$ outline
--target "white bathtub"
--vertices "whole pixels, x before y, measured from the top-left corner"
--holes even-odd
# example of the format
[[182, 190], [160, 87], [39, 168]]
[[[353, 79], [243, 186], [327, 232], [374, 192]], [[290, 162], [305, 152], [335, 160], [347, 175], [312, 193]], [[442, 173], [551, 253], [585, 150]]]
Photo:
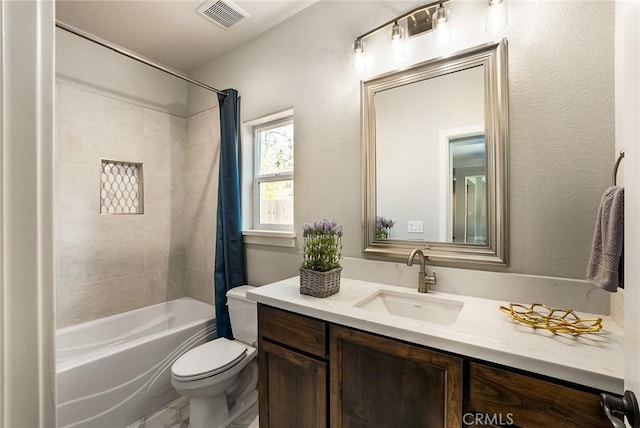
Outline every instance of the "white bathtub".
[[170, 368], [175, 359], [194, 346], [213, 338], [215, 334], [214, 307], [187, 297], [61, 329], [56, 332], [57, 414], [59, 427], [113, 428], [126, 426], [149, 415], [180, 396], [170, 384]]

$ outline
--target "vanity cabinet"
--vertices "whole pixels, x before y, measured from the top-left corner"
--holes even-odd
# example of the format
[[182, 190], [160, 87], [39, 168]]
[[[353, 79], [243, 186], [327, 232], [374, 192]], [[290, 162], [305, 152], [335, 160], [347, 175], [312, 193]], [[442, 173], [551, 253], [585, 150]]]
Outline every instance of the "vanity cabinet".
[[287, 427], [322, 428], [327, 427], [327, 376], [326, 343], [327, 323], [258, 304], [259, 396], [260, 428], [278, 428]]
[[610, 424], [600, 407], [598, 392], [587, 388], [574, 388], [566, 383], [480, 362], [466, 356], [455, 356], [420, 346], [258, 304], [260, 424], [261, 428], [387, 427], [448, 428], [467, 426], [511, 426], [523, 428], [561, 427], [566, 428], [611, 428]]
[[469, 408], [473, 411], [489, 416], [486, 420], [499, 420], [522, 428], [535, 427], [592, 428], [612, 428], [601, 407], [598, 394], [587, 392], [537, 378], [472, 362], [470, 366], [469, 399]]
[[342, 327], [332, 325], [330, 331], [330, 419], [332, 428], [353, 427], [461, 427], [462, 409], [462, 383], [463, 359], [442, 354], [394, 340]]

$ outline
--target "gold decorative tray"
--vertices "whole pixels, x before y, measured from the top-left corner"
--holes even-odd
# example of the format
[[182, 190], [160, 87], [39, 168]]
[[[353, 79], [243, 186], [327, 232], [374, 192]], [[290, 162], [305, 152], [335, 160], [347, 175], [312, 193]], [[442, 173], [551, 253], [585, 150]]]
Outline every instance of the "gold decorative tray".
[[535, 329], [545, 329], [557, 333], [579, 334], [584, 333], [594, 333], [602, 330], [602, 318], [586, 318], [582, 319], [577, 316], [573, 310], [569, 309], [560, 309], [552, 308], [543, 304], [535, 303], [528, 307], [524, 305], [510, 302], [509, 307], [501, 306], [499, 310], [508, 315], [515, 320], [530, 326]]

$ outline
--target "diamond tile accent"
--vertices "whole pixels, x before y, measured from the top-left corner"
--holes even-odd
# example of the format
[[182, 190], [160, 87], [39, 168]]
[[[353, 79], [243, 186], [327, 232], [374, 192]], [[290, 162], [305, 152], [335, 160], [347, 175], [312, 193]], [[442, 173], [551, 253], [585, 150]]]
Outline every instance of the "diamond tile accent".
[[100, 189], [100, 210], [101, 214], [143, 214], [143, 187], [142, 164], [102, 159], [101, 164]]

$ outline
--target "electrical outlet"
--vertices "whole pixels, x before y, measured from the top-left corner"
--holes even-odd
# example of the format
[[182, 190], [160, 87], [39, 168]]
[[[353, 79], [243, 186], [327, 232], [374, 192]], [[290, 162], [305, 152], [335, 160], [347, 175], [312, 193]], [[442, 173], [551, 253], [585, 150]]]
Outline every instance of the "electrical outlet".
[[419, 220], [412, 220], [408, 221], [408, 233], [423, 233], [423, 221]]

